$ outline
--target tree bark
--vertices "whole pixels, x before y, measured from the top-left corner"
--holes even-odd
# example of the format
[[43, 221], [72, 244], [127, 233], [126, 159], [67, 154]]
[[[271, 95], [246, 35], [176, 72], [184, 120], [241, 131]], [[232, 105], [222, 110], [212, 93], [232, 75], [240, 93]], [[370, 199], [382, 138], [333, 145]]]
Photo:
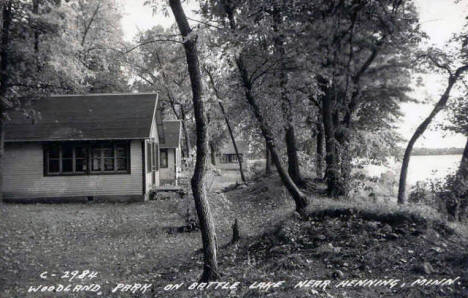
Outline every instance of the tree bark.
[[304, 186], [304, 181], [300, 173], [300, 168], [298, 156], [297, 151], [296, 139], [295, 134], [295, 130], [292, 123], [288, 123], [285, 132], [285, 141], [287, 150], [288, 160], [288, 172], [291, 177], [295, 183], [299, 186]]
[[1, 34], [0, 57], [1, 58], [0, 65], [0, 200], [3, 200], [3, 180], [4, 172], [3, 174], [4, 144], [4, 113], [6, 109], [5, 105], [8, 88], [9, 80], [9, 75], [8, 71], [9, 63], [10, 30], [10, 28], [12, 17], [12, 1], [7, 1], [3, 3], [2, 10], [2, 30]]
[[208, 146], [208, 138], [206, 120], [206, 116], [202, 99], [202, 88], [201, 75], [199, 65], [197, 45], [197, 36], [192, 32], [181, 4], [180, 0], [170, 0], [169, 3], [180, 32], [184, 39], [184, 47], [186, 55], [188, 70], [192, 87], [193, 103], [197, 137], [196, 144], [197, 151], [195, 168], [191, 183], [196, 209], [199, 220], [203, 245], [204, 259], [204, 265], [203, 272], [200, 278], [201, 282], [208, 282], [219, 278], [217, 259], [216, 237], [214, 224], [209, 205], [206, 198], [205, 177]]
[[0, 203], [3, 199], [3, 179], [4, 157], [4, 138], [5, 134], [4, 129], [4, 122], [3, 117], [0, 117]]
[[304, 182], [301, 176], [296, 143], [295, 130], [293, 122], [293, 115], [292, 111], [293, 107], [290, 99], [288, 95], [288, 77], [286, 61], [286, 52], [284, 46], [284, 36], [280, 32], [278, 27], [282, 24], [281, 7], [275, 6], [273, 16], [275, 22], [274, 31], [278, 34], [274, 40], [275, 42], [275, 49], [279, 60], [280, 58], [279, 77], [280, 92], [281, 102], [281, 106], [285, 123], [285, 141], [288, 159], [288, 172], [293, 181], [300, 186], [304, 185]]
[[[36, 55], [38, 55], [39, 51], [39, 31], [36, 27], [33, 31], [34, 31], [34, 50]], [[33, 15], [34, 13], [37, 17], [39, 13], [39, 0], [33, 0]], [[39, 69], [39, 62], [37, 61], [38, 66], [37, 66]]]
[[323, 177], [323, 162], [324, 132], [323, 124], [321, 122], [317, 122], [316, 125], [317, 132], [316, 139], [316, 172], [317, 178], [322, 179]]
[[418, 139], [425, 131], [431, 122], [434, 117], [445, 107], [450, 95], [451, 90], [456, 82], [460, 76], [464, 71], [468, 70], [468, 65], [458, 68], [454, 75], [450, 75], [448, 80], [448, 84], [446, 89], [430, 114], [417, 128], [410, 140], [405, 151], [400, 174], [399, 186], [398, 195], [398, 204], [404, 204], [406, 200], [406, 183], [408, 167], [410, 160], [411, 153], [414, 145]]
[[266, 144], [265, 142], [266, 147], [265, 150], [266, 165], [265, 166], [265, 175], [267, 176], [271, 175], [272, 171], [271, 166], [271, 157], [267, 142]]
[[332, 97], [329, 90], [326, 86], [322, 88], [325, 89], [325, 93], [322, 99], [322, 119], [324, 127], [325, 137], [325, 141], [326, 155], [325, 159], [327, 164], [326, 171], [327, 191], [328, 195], [333, 197], [337, 197], [344, 194], [343, 187], [340, 182], [340, 178], [336, 143], [337, 141], [335, 137], [335, 129], [333, 115], [333, 106]]
[[262, 114], [255, 98], [252, 93], [252, 88], [247, 69], [241, 55], [236, 60], [242, 83], [244, 87], [245, 95], [247, 101], [252, 108], [254, 115], [259, 123], [260, 129], [265, 140], [273, 162], [275, 165], [283, 184], [287, 189], [295, 202], [296, 206], [296, 210], [299, 214], [304, 215], [308, 202], [306, 197], [300, 190], [285, 170], [281, 164], [281, 160], [277, 151], [273, 135]]
[[183, 107], [181, 105], [181, 109], [182, 127], [184, 135], [184, 142], [186, 154], [185, 158], [190, 158], [190, 141], [188, 132], [186, 124], [186, 115]]
[[211, 164], [214, 166], [216, 166], [216, 150], [214, 145], [210, 140], [209, 144], [210, 150], [210, 154]]

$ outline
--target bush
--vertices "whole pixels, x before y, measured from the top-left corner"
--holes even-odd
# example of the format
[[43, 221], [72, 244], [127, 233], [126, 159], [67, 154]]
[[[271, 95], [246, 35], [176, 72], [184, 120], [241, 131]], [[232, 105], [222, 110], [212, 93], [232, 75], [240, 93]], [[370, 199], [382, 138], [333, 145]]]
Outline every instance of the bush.
[[451, 174], [442, 179], [432, 179], [422, 183], [417, 183], [412, 189], [409, 196], [409, 202], [414, 203], [427, 205], [434, 208], [444, 215], [448, 216], [449, 220], [462, 220], [466, 217], [468, 201], [468, 192], [467, 187], [462, 178], [455, 174]]
[[263, 161], [257, 160], [255, 161], [249, 165], [248, 170], [248, 171], [252, 173], [252, 175], [256, 176], [265, 172], [265, 165], [266, 161]]
[[394, 199], [394, 189], [395, 185], [394, 181], [390, 181], [387, 173], [382, 174], [381, 178], [366, 175], [365, 173], [361, 172], [353, 173], [350, 180], [350, 189], [349, 196], [363, 200], [370, 200], [374, 201], [381, 200], [389, 200]]

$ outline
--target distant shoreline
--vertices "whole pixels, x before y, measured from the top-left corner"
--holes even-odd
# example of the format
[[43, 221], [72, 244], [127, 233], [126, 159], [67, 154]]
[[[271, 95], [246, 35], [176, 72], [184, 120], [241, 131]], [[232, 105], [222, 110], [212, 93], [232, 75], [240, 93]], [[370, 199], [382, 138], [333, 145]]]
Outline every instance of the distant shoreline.
[[434, 153], [432, 154], [428, 153], [426, 154], [411, 154], [411, 156], [432, 156], [449, 155], [461, 155], [464, 153]]
[[422, 156], [441, 155], [459, 155], [463, 154], [464, 148], [414, 148], [412, 153], [410, 154], [413, 156]]

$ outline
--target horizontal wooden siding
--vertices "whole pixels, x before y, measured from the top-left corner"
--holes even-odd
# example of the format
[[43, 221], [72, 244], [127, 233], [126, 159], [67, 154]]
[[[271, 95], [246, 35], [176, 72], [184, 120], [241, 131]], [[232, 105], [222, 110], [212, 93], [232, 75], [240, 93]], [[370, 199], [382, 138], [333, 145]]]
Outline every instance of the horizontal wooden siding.
[[141, 140], [133, 140], [130, 144], [130, 162], [131, 174], [111, 174], [89, 175], [63, 176], [44, 176], [43, 167], [43, 146], [39, 143], [9, 143], [5, 144], [4, 168], [4, 176], [3, 181], [5, 198], [33, 198], [87, 196], [109, 196], [142, 195], [143, 188]]

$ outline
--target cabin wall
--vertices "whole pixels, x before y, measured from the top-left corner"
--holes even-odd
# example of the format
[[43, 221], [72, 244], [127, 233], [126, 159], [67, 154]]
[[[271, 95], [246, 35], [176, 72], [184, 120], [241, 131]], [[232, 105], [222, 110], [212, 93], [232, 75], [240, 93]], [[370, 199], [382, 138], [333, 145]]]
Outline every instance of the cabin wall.
[[88, 175], [58, 176], [44, 176], [43, 151], [43, 146], [39, 143], [6, 143], [5, 145], [3, 186], [5, 199], [26, 198], [39, 198], [88, 196], [128, 196], [143, 195], [143, 171], [141, 140], [135, 140], [130, 142], [130, 174], [110, 174]]
[[[148, 195], [150, 190], [160, 185], [160, 175], [159, 166], [158, 169], [154, 174], [155, 174], [154, 184], [151, 170], [145, 169], [145, 175], [146, 175], [145, 179], [146, 187], [145, 186], [146, 191], [146, 195], [145, 199], [149, 199]], [[155, 116], [154, 115], [152, 122], [150, 132], [150, 139], [146, 140], [145, 142], [153, 141], [154, 142], [155, 141], [159, 143], [159, 138], [157, 129], [157, 125]], [[145, 161], [145, 165], [148, 165], [147, 161], [150, 157], [151, 153], [146, 150], [144, 150]], [[159, 151], [157, 156], [158, 160], [156, 161], [159, 165]], [[147, 148], [145, 143], [145, 148]]]
[[[178, 149], [177, 147], [176, 150], [176, 181], [180, 176], [181, 171], [182, 173], [182, 153], [181, 146], [179, 145]], [[180, 142], [178, 143], [180, 144]]]

